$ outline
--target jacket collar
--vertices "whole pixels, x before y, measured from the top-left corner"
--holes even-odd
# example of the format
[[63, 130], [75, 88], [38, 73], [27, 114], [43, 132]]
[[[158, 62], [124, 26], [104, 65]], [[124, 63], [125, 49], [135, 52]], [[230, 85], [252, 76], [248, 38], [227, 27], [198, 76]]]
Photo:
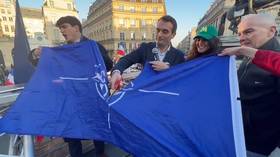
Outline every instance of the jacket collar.
[[[82, 35], [79, 42], [85, 41], [89, 40], [87, 37], [83, 36]], [[67, 44], [73, 44], [75, 42], [67, 42]]]
[[280, 52], [280, 45], [278, 40], [274, 37], [268, 41], [262, 46], [258, 49], [269, 50], [275, 50], [273, 51], [277, 50], [275, 51], [279, 50]]

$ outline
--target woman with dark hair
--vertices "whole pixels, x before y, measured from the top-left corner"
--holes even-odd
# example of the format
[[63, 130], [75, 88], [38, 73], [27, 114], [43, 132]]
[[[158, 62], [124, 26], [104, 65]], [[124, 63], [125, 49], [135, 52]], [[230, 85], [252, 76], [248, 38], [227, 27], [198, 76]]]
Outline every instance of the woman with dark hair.
[[214, 26], [210, 25], [209, 26], [203, 27], [199, 30], [197, 34], [194, 38], [194, 41], [192, 45], [192, 48], [188, 54], [186, 58], [187, 60], [191, 60], [202, 56], [207, 55], [211, 53], [215, 53], [219, 47], [220, 43], [219, 39], [218, 38], [218, 34], [217, 30]]

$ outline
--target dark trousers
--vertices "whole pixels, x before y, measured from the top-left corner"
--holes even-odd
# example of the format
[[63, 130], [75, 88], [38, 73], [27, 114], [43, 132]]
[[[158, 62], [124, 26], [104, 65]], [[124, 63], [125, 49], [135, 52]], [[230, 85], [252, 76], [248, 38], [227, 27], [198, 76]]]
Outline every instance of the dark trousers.
[[[68, 143], [69, 152], [71, 156], [72, 157], [80, 157], [84, 156], [82, 154], [82, 146], [81, 141], [82, 140], [78, 139], [65, 138], [64, 141]], [[103, 154], [105, 149], [105, 146], [103, 141], [94, 140], [95, 150], [96, 154], [99, 155]]]

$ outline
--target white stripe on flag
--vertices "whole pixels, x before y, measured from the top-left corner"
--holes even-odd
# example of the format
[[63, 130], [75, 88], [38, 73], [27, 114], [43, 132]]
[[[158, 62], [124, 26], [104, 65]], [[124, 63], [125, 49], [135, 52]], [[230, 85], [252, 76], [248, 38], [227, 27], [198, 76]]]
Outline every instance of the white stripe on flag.
[[237, 75], [237, 71], [236, 66], [235, 56], [231, 56], [230, 58], [229, 69], [229, 75], [230, 91], [231, 101], [232, 119], [233, 127], [234, 139], [235, 143], [236, 157], [246, 157], [246, 150], [244, 136], [243, 123], [242, 118], [241, 105], [240, 100], [236, 100], [240, 97], [239, 90]]

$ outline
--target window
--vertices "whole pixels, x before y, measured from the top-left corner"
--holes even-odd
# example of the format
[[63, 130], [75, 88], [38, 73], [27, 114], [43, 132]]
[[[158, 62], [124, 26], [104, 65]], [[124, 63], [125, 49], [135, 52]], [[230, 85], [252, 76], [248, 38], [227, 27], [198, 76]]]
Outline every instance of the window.
[[153, 8], [152, 12], [155, 13], [159, 12], [158, 11], [158, 9], [157, 8]]
[[8, 12], [6, 13], [11, 14], [11, 11], [9, 10], [6, 11]]
[[9, 32], [9, 28], [8, 25], [5, 25], [5, 32]]
[[146, 12], [147, 9], [146, 8], [142, 8], [142, 13], [146, 13], [147, 11]]
[[146, 26], [146, 20], [142, 19], [144, 20], [141, 20], [141, 24], [142, 26]]
[[156, 34], [157, 33], [153, 32], [152, 37], [153, 40], [157, 39], [156, 38]]
[[135, 32], [131, 32], [131, 40], [135, 40]]
[[159, 1], [157, 0], [152, 0], [153, 3], [157, 3]]
[[58, 28], [56, 28], [53, 30], [54, 36], [54, 38], [58, 40], [60, 39], [60, 32]]
[[12, 30], [10, 31], [15, 32], [15, 28], [12, 24], [11, 29]]
[[72, 5], [69, 3], [67, 3], [67, 6], [68, 10], [72, 10]]
[[3, 9], [1, 9], [1, 13], [3, 13], [4, 15], [5, 11], [4, 9]]
[[146, 34], [145, 31], [142, 35], [142, 40], [146, 40]]
[[136, 12], [135, 7], [131, 7], [130, 10], [130, 12], [135, 13]]
[[157, 27], [157, 20], [155, 19], [153, 20], [152, 21], [153, 26], [154, 24], [154, 27]]
[[129, 48], [131, 52], [133, 46], [132, 45], [134, 44], [130, 43], [129, 44]]
[[44, 39], [40, 36], [38, 36], [37, 39], [38, 41], [42, 41]]
[[2, 18], [3, 18], [3, 21], [7, 21], [7, 19], [4, 15]]
[[119, 24], [120, 26], [124, 26], [124, 19], [119, 19]]
[[11, 0], [5, 0], [6, 3], [11, 3]]
[[120, 34], [120, 40], [125, 40], [125, 34], [126, 33], [122, 32]]
[[54, 7], [54, 1], [52, 0], [50, 0], [50, 6], [53, 7]]
[[136, 22], [135, 19], [132, 19], [130, 25], [132, 26], [136, 26]]
[[13, 21], [13, 18], [11, 17], [9, 17], [9, 21]]
[[119, 11], [124, 11], [124, 6], [119, 6]]
[[126, 43], [125, 42], [121, 42], [119, 43], [118, 44], [118, 48], [123, 47], [125, 51], [126, 47]]

